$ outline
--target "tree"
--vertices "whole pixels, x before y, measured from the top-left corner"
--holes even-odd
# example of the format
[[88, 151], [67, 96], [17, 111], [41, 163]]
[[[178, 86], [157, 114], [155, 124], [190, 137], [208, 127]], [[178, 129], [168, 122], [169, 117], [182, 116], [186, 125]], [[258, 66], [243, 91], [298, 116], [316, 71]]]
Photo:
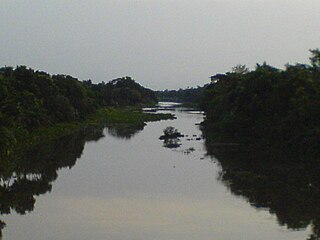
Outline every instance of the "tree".
[[243, 65], [239, 64], [237, 65], [232, 68], [232, 72], [238, 74], [245, 74], [249, 72], [249, 68], [246, 67], [246, 65]]
[[312, 67], [315, 69], [320, 70], [320, 49], [316, 48], [318, 49], [312, 49], [310, 50], [311, 54], [311, 55], [310, 59]]
[[164, 135], [160, 136], [160, 139], [172, 139], [182, 137], [184, 136], [175, 128], [171, 126], [166, 127], [163, 131]]

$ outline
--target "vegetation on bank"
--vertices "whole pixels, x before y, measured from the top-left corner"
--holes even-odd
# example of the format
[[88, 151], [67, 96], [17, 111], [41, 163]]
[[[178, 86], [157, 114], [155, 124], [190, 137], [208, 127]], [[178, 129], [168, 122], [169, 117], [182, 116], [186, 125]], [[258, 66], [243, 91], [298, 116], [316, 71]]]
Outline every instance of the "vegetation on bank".
[[17, 138], [16, 143], [7, 148], [6, 152], [2, 153], [2, 158], [6, 158], [9, 159], [13, 153], [15, 158], [31, 147], [41, 142], [48, 142], [61, 136], [70, 134], [77, 131], [81, 128], [86, 128], [92, 126], [125, 127], [125, 128], [132, 127], [137, 128], [142, 128], [148, 122], [157, 121], [167, 119], [172, 119], [175, 117], [171, 114], [159, 114], [145, 113], [140, 110], [133, 108], [126, 108], [122, 109], [118, 108], [103, 108], [98, 110], [94, 113], [88, 116], [88, 118], [82, 121], [77, 121], [61, 123], [58, 123], [48, 127], [41, 127], [32, 132], [26, 132], [21, 138]]
[[45, 136], [49, 138], [57, 136], [61, 133], [68, 132], [90, 121], [100, 121], [102, 117], [106, 123], [111, 122], [128, 122], [136, 124], [140, 124], [144, 121], [152, 120], [164, 116], [151, 116], [136, 112], [131, 114], [128, 110], [115, 110], [115, 108], [124, 108], [132, 106], [138, 107], [153, 105], [157, 102], [156, 96], [152, 90], [144, 88], [129, 77], [121, 78], [113, 80], [108, 83], [93, 84], [91, 80], [85, 81], [81, 81], [68, 75], [50, 75], [44, 72], [31, 69], [24, 66], [19, 66], [14, 69], [11, 67], [0, 67], [0, 155], [6, 155], [10, 154], [18, 143], [29, 142], [34, 142], [34, 139], [43, 139]]
[[174, 101], [193, 106], [200, 106], [204, 111], [206, 116], [203, 125], [203, 131], [207, 141], [216, 144], [248, 144], [262, 147], [267, 151], [277, 151], [281, 154], [285, 148], [289, 152], [297, 149], [303, 155], [318, 154], [320, 133], [320, 49], [311, 50], [310, 64], [287, 64], [284, 69], [279, 69], [265, 63], [256, 65], [255, 70], [250, 70], [244, 65], [235, 66], [230, 72], [215, 75], [211, 77], [211, 83], [202, 87], [174, 90], [156, 91], [157, 96], [160, 101]]
[[258, 65], [251, 71], [244, 66], [238, 65], [230, 72], [213, 76], [211, 84], [207, 87], [202, 103], [206, 116], [202, 128], [205, 139], [207, 154], [213, 156], [218, 161], [221, 168], [219, 178], [233, 194], [243, 197], [254, 207], [260, 209], [266, 209], [277, 217], [277, 222], [291, 229], [298, 230], [310, 228], [310, 234], [307, 239], [319, 239], [320, 235], [319, 203], [320, 193], [320, 180], [319, 176], [320, 168], [320, 64], [320, 50], [311, 50], [311, 64], [286, 65], [285, 69], [281, 70], [266, 64]]
[[281, 70], [266, 64], [257, 65], [255, 70], [249, 71], [245, 66], [237, 66], [230, 72], [213, 76], [211, 84], [207, 87], [202, 102], [202, 106], [206, 114], [206, 118], [204, 124], [204, 132], [208, 139], [217, 142], [234, 142], [259, 144], [269, 148], [277, 149], [281, 151], [284, 149], [291, 149], [300, 150], [301, 154], [314, 153], [318, 151], [320, 135], [320, 50], [311, 50], [311, 65], [304, 64], [286, 65], [285, 69]]
[[[0, 156], [0, 173], [2, 185], [0, 183], [0, 214], [8, 214], [13, 211], [22, 214], [33, 211], [37, 196], [44, 194], [51, 190], [53, 181], [58, 177], [58, 170], [66, 167], [70, 168], [74, 166], [77, 160], [83, 152], [84, 146], [87, 141], [96, 141], [105, 136], [105, 132], [104, 128], [107, 126], [107, 133], [115, 137], [128, 139], [138, 132], [143, 129], [146, 121], [157, 121], [163, 119], [173, 118], [172, 114], [159, 114], [145, 113], [138, 109], [130, 107], [124, 108], [104, 108], [91, 115], [83, 121], [77, 121], [65, 123], [58, 123], [50, 127], [38, 128], [23, 139], [9, 155], [5, 156]], [[5, 223], [0, 220], [0, 237], [1, 235], [1, 229], [5, 227]]]

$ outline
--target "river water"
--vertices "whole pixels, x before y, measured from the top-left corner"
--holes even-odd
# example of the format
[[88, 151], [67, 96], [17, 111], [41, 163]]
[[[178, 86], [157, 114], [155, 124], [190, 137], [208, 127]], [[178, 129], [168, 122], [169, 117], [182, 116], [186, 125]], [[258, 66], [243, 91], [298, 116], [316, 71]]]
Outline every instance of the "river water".
[[[107, 239], [124, 240], [139, 240], [143, 239], [162, 240], [203, 240], [262, 239], [266, 240], [275, 239], [307, 239], [311, 232], [311, 226], [298, 231], [279, 223], [276, 215], [265, 208], [254, 207], [240, 194], [233, 194], [229, 187], [221, 179], [221, 166], [215, 157], [208, 155], [198, 125], [203, 120], [203, 116], [199, 111], [161, 110], [175, 114], [177, 119], [149, 123], [141, 130], [124, 132], [118, 129], [106, 129], [102, 128], [61, 139], [49, 146], [40, 147], [28, 156], [30, 162], [40, 158], [49, 163], [49, 167], [42, 164], [30, 164], [20, 168], [20, 175], [12, 178], [21, 184], [7, 183], [11, 188], [6, 197], [1, 204], [9, 209], [10, 214], [3, 214], [0, 218], [7, 224], [2, 233], [2, 240], [103, 240]], [[159, 137], [167, 126], [173, 126], [186, 136], [181, 139], [181, 146], [177, 148], [166, 148]]]

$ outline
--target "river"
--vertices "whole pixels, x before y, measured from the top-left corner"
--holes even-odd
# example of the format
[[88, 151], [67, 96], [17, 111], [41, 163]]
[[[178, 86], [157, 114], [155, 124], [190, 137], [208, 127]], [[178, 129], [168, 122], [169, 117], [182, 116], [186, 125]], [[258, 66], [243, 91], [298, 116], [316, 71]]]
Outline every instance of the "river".
[[[53, 143], [40, 146], [26, 157], [30, 164], [24, 164], [10, 180], [2, 180], [3, 192], [0, 199], [2, 211], [11, 214], [2, 214], [1, 219], [7, 224], [2, 233], [2, 240], [103, 240], [107, 239], [120, 240], [139, 240], [143, 239], [164, 240], [206, 240], [217, 239], [222, 240], [255, 239], [268, 240], [272, 239], [295, 240], [307, 239], [313, 231], [308, 223], [304, 228], [295, 229], [279, 222], [277, 215], [268, 208], [252, 206], [247, 198], [239, 194], [235, 194], [222, 177], [223, 167], [214, 156], [208, 155], [198, 125], [203, 119], [203, 113], [179, 108], [165, 110], [162, 104], [162, 112], [170, 112], [176, 115], [177, 119], [149, 123], [141, 130], [124, 131], [104, 128], [87, 130], [71, 136], [64, 137]], [[167, 148], [159, 138], [166, 126], [173, 126], [186, 136], [181, 138], [180, 148]]]

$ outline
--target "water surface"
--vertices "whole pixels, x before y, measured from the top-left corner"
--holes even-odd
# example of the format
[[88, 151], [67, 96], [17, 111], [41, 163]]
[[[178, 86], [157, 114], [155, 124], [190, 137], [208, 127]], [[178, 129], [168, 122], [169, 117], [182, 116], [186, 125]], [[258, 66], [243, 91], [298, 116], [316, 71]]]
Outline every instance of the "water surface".
[[[141, 130], [125, 132], [114, 129], [99, 128], [93, 131], [92, 129], [63, 138], [49, 146], [40, 147], [26, 158], [31, 162], [18, 170], [25, 175], [17, 179], [22, 182], [14, 190], [10, 189], [10, 197], [6, 203], [11, 213], [2, 215], [1, 219], [7, 224], [3, 231], [3, 240], [32, 240], [37, 239], [56, 240], [107, 239], [136, 240], [147, 239], [160, 240], [217, 239], [221, 240], [244, 239], [289, 239], [307, 239], [311, 232], [310, 227], [295, 231], [287, 226], [279, 224], [276, 215], [269, 212], [269, 208], [257, 208], [252, 206], [247, 199], [240, 194], [235, 195], [221, 178], [222, 169], [220, 163], [213, 157], [208, 155], [199, 129], [197, 124], [202, 121], [203, 115], [196, 111], [183, 111], [171, 110], [178, 119], [149, 123]], [[158, 138], [167, 126], [173, 126], [186, 136], [181, 139], [181, 147], [174, 149], [166, 148]], [[50, 165], [31, 163], [41, 158]], [[22, 179], [29, 179], [33, 185], [26, 188], [27, 180], [24, 184]]]

